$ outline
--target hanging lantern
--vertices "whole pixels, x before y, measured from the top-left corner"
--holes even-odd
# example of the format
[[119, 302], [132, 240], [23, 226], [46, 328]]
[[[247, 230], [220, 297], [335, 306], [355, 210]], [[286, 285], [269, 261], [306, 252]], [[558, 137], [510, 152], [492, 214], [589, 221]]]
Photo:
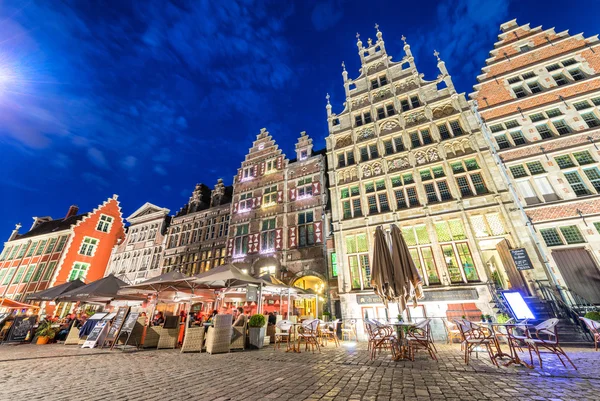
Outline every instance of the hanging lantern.
[[248, 302], [246, 301], [244, 304], [245, 308], [246, 307], [248, 306]]
[[254, 300], [251, 304], [251, 306], [256, 306], [256, 302], [255, 304]]
[[281, 304], [280, 303], [279, 300], [276, 299], [274, 304], [277, 305]]

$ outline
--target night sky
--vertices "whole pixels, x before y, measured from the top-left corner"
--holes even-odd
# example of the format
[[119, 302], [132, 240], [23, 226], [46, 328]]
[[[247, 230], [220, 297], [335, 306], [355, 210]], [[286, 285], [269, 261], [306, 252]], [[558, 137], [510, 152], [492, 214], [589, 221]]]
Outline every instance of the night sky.
[[62, 1], [2, 1], [0, 5], [0, 238], [4, 242], [17, 222], [23, 222], [23, 233], [32, 225], [31, 216], [63, 217], [72, 203], [87, 212], [112, 195], [118, 193], [125, 217], [148, 201], [175, 212], [186, 203], [195, 184], [202, 181], [211, 188], [219, 177], [229, 184], [261, 127], [266, 127], [289, 158], [294, 157], [294, 145], [301, 130], [313, 137], [317, 148], [324, 148], [327, 132], [325, 94], [330, 92], [334, 112], [341, 112], [344, 99], [340, 62], [345, 61], [351, 79], [357, 77], [359, 66], [355, 34], [360, 31], [363, 42], [375, 36], [374, 23], [379, 23], [388, 52], [397, 61], [403, 57], [401, 35], [405, 35], [425, 80], [438, 75], [433, 50], [439, 50], [459, 92], [470, 92], [503, 23], [516, 17], [519, 22], [592, 35], [600, 33], [600, 1], [586, 1], [583, 8], [565, 4], [563, 0], [530, 1], [484, 0], [430, 1], [346, 1], [342, 0], [256, 1]]

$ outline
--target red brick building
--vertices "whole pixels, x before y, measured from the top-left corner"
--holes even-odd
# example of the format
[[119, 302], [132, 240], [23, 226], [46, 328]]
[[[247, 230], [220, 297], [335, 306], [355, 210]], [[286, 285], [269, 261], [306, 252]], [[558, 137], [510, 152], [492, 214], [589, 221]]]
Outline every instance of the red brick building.
[[597, 36], [586, 37], [582, 34], [571, 35], [566, 31], [562, 32], [519, 24], [514, 20], [501, 24], [501, 31], [471, 96], [475, 100], [488, 129], [488, 138], [497, 151], [532, 228], [532, 236], [538, 241], [542, 262], [535, 268], [543, 271], [536, 275], [540, 279], [567, 288], [592, 303], [600, 304], [600, 153], [598, 145], [600, 138], [600, 43]]
[[[22, 301], [28, 294], [40, 291], [78, 278], [87, 283], [94, 281], [103, 277], [114, 245], [124, 238], [124, 227], [119, 204], [116, 194], [90, 212], [78, 214], [78, 206], [71, 206], [64, 218], [54, 219], [50, 217], [34, 217], [34, 223], [28, 232], [20, 234], [18, 225], [4, 245], [0, 258], [0, 296]], [[54, 305], [45, 305], [46, 314], [54, 313]]]

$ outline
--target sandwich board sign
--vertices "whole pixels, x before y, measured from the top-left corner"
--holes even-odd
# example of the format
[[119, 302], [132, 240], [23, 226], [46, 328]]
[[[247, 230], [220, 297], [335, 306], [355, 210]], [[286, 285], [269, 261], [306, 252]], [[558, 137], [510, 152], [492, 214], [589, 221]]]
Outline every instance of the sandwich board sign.
[[82, 346], [82, 348], [94, 348], [98, 343], [103, 344], [105, 338], [108, 332], [109, 326], [108, 322], [104, 321], [100, 321], [94, 327], [88, 336], [86, 340]]
[[[112, 349], [115, 345], [121, 336], [126, 335], [126, 339], [123, 345], [123, 349], [124, 349], [133, 333], [138, 319], [140, 314], [139, 312], [131, 312], [128, 316], [121, 328], [120, 332], [117, 337], [114, 341], [111, 348]], [[136, 338], [136, 346], [140, 343]]]
[[113, 322], [109, 330], [104, 343], [112, 343], [114, 344], [119, 336], [119, 333], [125, 321], [127, 315], [129, 311], [129, 307], [125, 306], [119, 308], [117, 312]]

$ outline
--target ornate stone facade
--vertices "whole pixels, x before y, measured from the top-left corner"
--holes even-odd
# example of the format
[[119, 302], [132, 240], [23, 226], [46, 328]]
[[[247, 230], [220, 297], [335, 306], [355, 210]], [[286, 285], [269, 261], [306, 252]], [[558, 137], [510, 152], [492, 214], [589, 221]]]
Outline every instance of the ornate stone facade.
[[350, 79], [344, 65], [343, 76], [346, 99], [344, 110], [338, 114], [333, 113], [328, 96], [327, 112], [330, 135], [327, 139], [327, 148], [337, 272], [343, 318], [385, 317], [385, 308], [376, 297], [371, 296], [370, 269], [373, 236], [377, 226], [393, 223], [401, 227], [414, 261], [424, 280], [426, 299], [410, 311], [413, 316], [451, 317], [490, 312], [490, 296], [486, 283], [490, 277], [498, 275], [507, 280], [511, 277], [513, 286], [528, 287], [510, 259], [508, 248], [524, 247], [533, 254], [532, 242], [517, 235], [522, 229], [507, 189], [490, 155], [477, 120], [463, 94], [456, 93], [445, 65], [435, 52], [440, 73], [436, 79], [427, 82], [417, 69], [409, 46], [404, 40], [405, 57], [395, 63], [387, 53], [382, 35], [378, 29], [376, 41], [365, 48], [359, 38], [357, 43], [361, 66], [359, 78]]
[[130, 224], [127, 228], [126, 238], [114, 247], [106, 274], [113, 274], [128, 283], [135, 284], [161, 274], [161, 259], [165, 244], [166, 232], [170, 222], [169, 209], [159, 207], [150, 203], [146, 203], [126, 219]]
[[229, 227], [232, 187], [224, 185], [223, 180], [219, 179], [212, 192], [205, 184], [197, 184], [188, 203], [181, 209], [171, 221], [165, 246], [163, 265], [164, 270], [168, 271], [177, 268], [183, 273], [193, 275], [225, 263], [225, 249]]
[[597, 143], [600, 139], [600, 42], [597, 36], [569, 35], [567, 31], [562, 32], [519, 24], [513, 20], [501, 25], [501, 31], [471, 96], [477, 103], [481, 116], [485, 119], [491, 146], [496, 148], [526, 215], [522, 219], [532, 223], [532, 236], [539, 243], [540, 251], [548, 260], [544, 275], [540, 268], [538, 278], [566, 287], [592, 303], [600, 304], [600, 272], [598, 268], [600, 260], [600, 153]]
[[254, 275], [273, 274], [291, 284], [297, 284], [305, 277], [310, 276], [326, 285], [327, 279], [327, 267], [324, 246], [328, 231], [325, 210], [327, 199], [325, 172], [326, 170], [324, 152], [313, 152], [312, 140], [303, 131], [296, 145], [296, 159], [288, 160], [269, 133], [263, 128], [242, 164], [234, 181], [234, 188], [230, 234], [227, 247], [228, 255], [233, 263]]

